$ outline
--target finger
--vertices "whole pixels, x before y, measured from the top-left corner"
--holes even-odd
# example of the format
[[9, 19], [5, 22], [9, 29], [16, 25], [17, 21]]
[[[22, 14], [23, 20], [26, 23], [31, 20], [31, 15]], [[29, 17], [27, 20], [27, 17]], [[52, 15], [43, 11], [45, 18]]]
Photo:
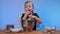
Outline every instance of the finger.
[[33, 15], [29, 15], [30, 19], [32, 16]]

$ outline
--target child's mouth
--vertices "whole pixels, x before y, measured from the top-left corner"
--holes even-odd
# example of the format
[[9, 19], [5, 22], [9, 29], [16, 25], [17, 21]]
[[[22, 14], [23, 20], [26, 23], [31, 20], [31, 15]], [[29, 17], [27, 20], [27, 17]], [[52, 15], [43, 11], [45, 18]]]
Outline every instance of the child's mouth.
[[28, 11], [30, 11], [29, 9]]

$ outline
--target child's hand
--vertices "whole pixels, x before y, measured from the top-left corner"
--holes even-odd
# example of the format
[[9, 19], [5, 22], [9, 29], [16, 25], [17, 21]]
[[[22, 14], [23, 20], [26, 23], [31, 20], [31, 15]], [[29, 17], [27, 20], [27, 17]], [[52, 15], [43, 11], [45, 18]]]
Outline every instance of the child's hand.
[[25, 15], [29, 15], [31, 13], [29, 11], [25, 11]]
[[34, 19], [35, 19], [36, 16], [33, 15], [29, 15], [29, 18]]

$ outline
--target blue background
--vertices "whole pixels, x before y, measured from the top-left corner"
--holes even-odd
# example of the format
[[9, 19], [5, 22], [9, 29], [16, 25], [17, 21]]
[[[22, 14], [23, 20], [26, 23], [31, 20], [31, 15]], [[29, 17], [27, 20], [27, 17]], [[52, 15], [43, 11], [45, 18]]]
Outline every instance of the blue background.
[[[34, 11], [34, 12], [39, 13], [37, 14], [41, 17], [42, 23], [37, 29], [38, 30], [43, 30], [45, 26], [55, 26], [57, 30], [60, 30], [60, 0], [31, 0], [34, 4], [34, 8], [35, 6]], [[8, 24], [14, 24], [15, 28], [19, 28], [22, 29], [21, 24], [19, 26], [19, 18], [22, 14], [24, 11], [24, 3], [28, 0], [0, 0], [0, 29], [5, 29], [5, 26]]]

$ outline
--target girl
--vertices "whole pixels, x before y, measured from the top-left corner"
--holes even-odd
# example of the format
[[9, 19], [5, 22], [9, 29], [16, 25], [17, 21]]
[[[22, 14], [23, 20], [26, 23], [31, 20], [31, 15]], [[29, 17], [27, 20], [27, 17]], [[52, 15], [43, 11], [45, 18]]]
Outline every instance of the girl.
[[[21, 16], [21, 23], [24, 30], [23, 24], [24, 20], [27, 20], [29, 17], [30, 19], [34, 19], [34, 26], [32, 30], [36, 30], [36, 27], [38, 27], [40, 23], [41, 24], [41, 20], [40, 17], [37, 15], [38, 14], [33, 12], [34, 6], [33, 3], [31, 1], [27, 1], [25, 3], [24, 9], [25, 9], [24, 13], [22, 14], [22, 16]], [[30, 25], [31, 26], [31, 25]], [[31, 28], [31, 27], [30, 28]]]

